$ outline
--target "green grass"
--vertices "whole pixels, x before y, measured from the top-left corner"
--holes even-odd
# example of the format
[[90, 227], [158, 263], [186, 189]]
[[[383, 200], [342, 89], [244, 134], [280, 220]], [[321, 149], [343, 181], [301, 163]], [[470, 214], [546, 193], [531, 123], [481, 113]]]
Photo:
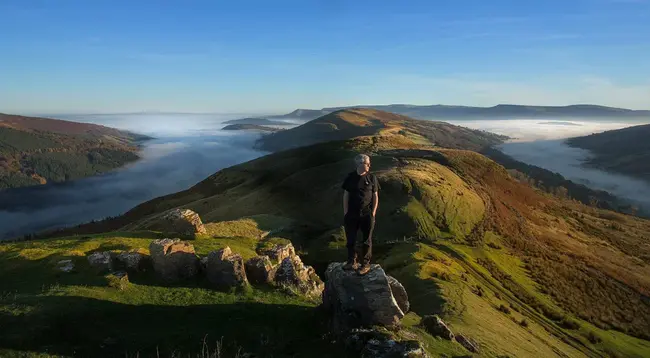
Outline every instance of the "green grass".
[[[137, 237], [131, 237], [126, 233], [78, 237], [0, 245], [0, 280], [3, 284], [0, 299], [0, 326], [4, 328], [0, 340], [0, 347], [8, 352], [31, 352], [70, 356], [74, 354], [78, 356], [154, 356], [157, 349], [163, 357], [169, 357], [174, 352], [195, 355], [200, 351], [204, 338], [212, 346], [222, 339], [227, 356], [233, 356], [238, 349], [264, 356], [271, 354], [277, 357], [309, 354], [313, 356], [328, 356], [339, 349], [323, 339], [326, 332], [325, 321], [314, 302], [264, 288], [255, 288], [238, 292], [219, 292], [212, 289], [207, 281], [201, 278], [167, 286], [161, 285], [151, 272], [131, 275], [128, 287], [122, 291], [109, 287], [103, 276], [92, 273], [84, 255], [96, 250], [125, 250], [143, 248], [145, 252], [149, 242], [156, 237], [156, 233], [142, 233]], [[253, 256], [258, 240], [253, 238], [201, 238], [193, 241], [199, 255], [227, 245], [245, 257]], [[57, 260], [71, 258], [77, 263], [77, 272], [68, 274], [57, 272], [55, 267]]]

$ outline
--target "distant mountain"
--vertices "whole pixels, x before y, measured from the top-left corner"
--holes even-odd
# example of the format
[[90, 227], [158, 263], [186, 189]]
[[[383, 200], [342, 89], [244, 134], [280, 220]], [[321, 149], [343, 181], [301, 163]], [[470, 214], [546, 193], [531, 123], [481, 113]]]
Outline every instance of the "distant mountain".
[[482, 131], [474, 130], [441, 122], [417, 120], [405, 116], [372, 109], [356, 108], [339, 110], [294, 128], [262, 137], [257, 144], [260, 149], [272, 151], [278, 151], [328, 141], [349, 139], [360, 136], [399, 134], [396, 139], [401, 137], [405, 140], [413, 140], [433, 143], [437, 146], [448, 148], [478, 150], [503, 141], [506, 137]]
[[264, 118], [242, 118], [244, 119], [239, 119], [231, 120], [223, 122], [225, 124], [236, 124], [257, 125], [288, 125], [288, 123], [280, 121], [272, 121], [268, 119]]
[[581, 137], [571, 138], [566, 142], [571, 146], [586, 149], [595, 155], [586, 163], [588, 165], [600, 168], [609, 171], [616, 172], [636, 177], [650, 181], [650, 125], [641, 125], [617, 130], [607, 131], [602, 133]]
[[99, 125], [44, 118], [0, 114], [0, 190], [10, 188], [65, 181], [106, 172], [138, 159], [138, 142], [150, 138], [144, 136]]
[[381, 110], [420, 119], [451, 119], [465, 118], [469, 119], [492, 118], [501, 118], [505, 119], [518, 118], [576, 117], [583, 118], [628, 117], [650, 118], [650, 110], [634, 110], [586, 104], [563, 106], [534, 106], [502, 104], [491, 107], [452, 106], [444, 105], [420, 105], [395, 104], [391, 105], [370, 105], [324, 108], [319, 110], [299, 109], [284, 115], [271, 116], [267, 118], [282, 119], [295, 119], [310, 120], [338, 110], [360, 107]]
[[250, 124], [231, 124], [229, 125], [224, 127], [223, 130], [252, 130], [266, 132], [276, 132], [281, 130], [283, 130], [278, 128], [268, 127], [260, 125]]

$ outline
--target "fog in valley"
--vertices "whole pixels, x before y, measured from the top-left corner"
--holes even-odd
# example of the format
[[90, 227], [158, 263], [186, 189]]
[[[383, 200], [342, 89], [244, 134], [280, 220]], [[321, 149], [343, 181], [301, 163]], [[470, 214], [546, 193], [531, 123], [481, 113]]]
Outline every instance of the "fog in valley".
[[543, 120], [515, 120], [451, 121], [455, 124], [505, 135], [513, 138], [506, 143], [500, 146], [501, 151], [515, 159], [525, 163], [541, 167], [560, 174], [566, 178], [594, 189], [605, 190], [642, 208], [647, 212], [650, 208], [650, 183], [623, 175], [608, 172], [583, 166], [583, 162], [591, 155], [589, 151], [568, 146], [565, 142], [566, 138], [581, 136], [638, 125], [650, 123], [650, 118], [647, 122], [616, 119], [606, 120], [568, 120], [564, 118], [560, 120], [547, 119]]
[[[147, 200], [186, 189], [219, 170], [267, 154], [253, 149], [253, 145], [260, 133], [221, 130], [224, 120], [246, 117], [241, 115], [151, 114], [125, 114], [121, 115], [58, 116], [56, 118], [95, 123], [145, 134], [156, 138], [143, 143], [142, 159], [124, 168], [102, 175], [66, 183], [0, 191], [0, 239], [7, 239], [38, 231], [69, 226], [120, 214]], [[504, 152], [518, 160], [557, 172], [569, 179], [595, 188], [605, 190], [650, 209], [650, 184], [620, 175], [582, 167], [581, 163], [590, 155], [587, 151], [569, 147], [563, 142], [565, 138], [622, 128], [644, 123], [619, 120], [602, 121], [537, 119], [533, 120], [455, 120], [450, 123], [511, 136], [512, 140], [500, 147]], [[301, 121], [286, 121], [296, 126]]]
[[57, 118], [96, 123], [149, 135], [156, 138], [145, 143], [141, 154], [142, 159], [123, 168], [106, 174], [65, 183], [0, 191], [0, 239], [6, 239], [42, 230], [74, 225], [124, 213], [133, 207], [147, 200], [186, 189], [219, 170], [267, 154], [252, 149], [255, 140], [259, 137], [257, 133], [221, 130], [223, 121], [239, 117], [237, 116], [194, 115], [160, 115], [57, 116]]

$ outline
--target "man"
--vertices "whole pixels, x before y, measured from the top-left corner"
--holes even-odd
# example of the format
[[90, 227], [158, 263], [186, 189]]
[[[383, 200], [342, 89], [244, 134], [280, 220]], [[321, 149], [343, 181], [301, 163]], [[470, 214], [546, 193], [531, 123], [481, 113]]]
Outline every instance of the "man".
[[[356, 170], [350, 173], [346, 178], [342, 186], [344, 190], [343, 201], [345, 234], [347, 239], [348, 258], [346, 263], [343, 268], [346, 270], [358, 269], [358, 273], [362, 275], [366, 274], [370, 270], [370, 266], [372, 243], [372, 235], [375, 224], [375, 217], [378, 206], [378, 192], [380, 188], [378, 181], [375, 175], [370, 173], [370, 157], [364, 154], [360, 154], [355, 158]], [[363, 234], [362, 248], [359, 256], [355, 248], [358, 230]], [[361, 260], [361, 265], [358, 265], [357, 259]]]

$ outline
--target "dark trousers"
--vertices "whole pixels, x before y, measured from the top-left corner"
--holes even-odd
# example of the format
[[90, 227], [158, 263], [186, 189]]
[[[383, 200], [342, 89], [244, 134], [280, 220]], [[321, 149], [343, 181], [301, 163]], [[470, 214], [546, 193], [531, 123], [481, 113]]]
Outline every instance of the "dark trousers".
[[[346, 246], [348, 250], [348, 262], [352, 263], [358, 258], [362, 264], [369, 264], [372, 256], [372, 235], [375, 224], [375, 219], [371, 214], [359, 216], [351, 215], [349, 212], [344, 219], [344, 225], [347, 242]], [[356, 248], [357, 234], [359, 230], [362, 232], [362, 243], [360, 252], [357, 252]]]

